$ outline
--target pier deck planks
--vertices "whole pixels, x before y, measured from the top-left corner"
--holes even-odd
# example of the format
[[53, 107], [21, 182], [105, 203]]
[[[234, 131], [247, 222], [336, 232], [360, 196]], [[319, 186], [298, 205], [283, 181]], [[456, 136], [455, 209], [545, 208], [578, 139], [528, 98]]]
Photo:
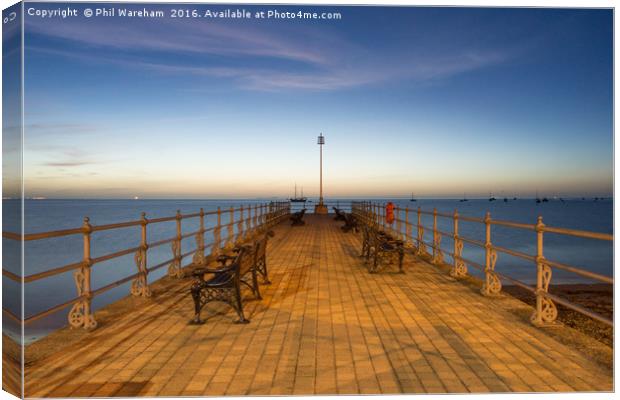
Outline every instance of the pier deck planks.
[[[237, 314], [225, 306], [208, 306], [203, 311], [203, 318], [208, 317], [206, 325], [190, 326], [193, 306], [189, 293], [190, 280], [165, 279], [164, 283], [155, 285], [153, 298], [139, 300], [140, 307], [102, 326], [77, 342], [26, 367], [26, 397], [121, 396], [345, 394], [400, 393], [594, 391], [612, 391], [612, 372], [592, 362], [584, 355], [560, 343], [542, 330], [532, 327], [525, 319], [494, 305], [494, 299], [484, 297], [466, 285], [456, 282], [434, 267], [409, 255], [405, 257], [405, 275], [387, 272], [370, 275], [359, 255], [361, 248], [359, 234], [343, 233], [331, 217], [308, 215], [305, 227], [278, 226], [267, 251], [272, 285], [261, 285], [263, 300], [247, 300], [246, 315], [252, 322], [247, 325], [233, 324]], [[251, 298], [249, 289], [244, 295]]]

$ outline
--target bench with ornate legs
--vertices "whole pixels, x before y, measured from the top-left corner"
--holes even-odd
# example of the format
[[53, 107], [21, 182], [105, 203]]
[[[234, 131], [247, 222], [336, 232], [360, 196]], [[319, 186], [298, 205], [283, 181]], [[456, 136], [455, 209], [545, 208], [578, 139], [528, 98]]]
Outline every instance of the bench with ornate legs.
[[356, 232], [358, 231], [358, 222], [356, 217], [351, 213], [344, 213], [343, 212], [345, 225], [341, 227], [342, 231], [346, 233], [352, 230]]
[[304, 214], [305, 216], [306, 209], [301, 210], [301, 211], [291, 214], [290, 219], [292, 222], [291, 226], [298, 226], [305, 225], [305, 223], [303, 220]]
[[[217, 260], [221, 265], [217, 268], [210, 268], [202, 267], [195, 269], [192, 273], [196, 280], [191, 289], [195, 307], [195, 317], [192, 323], [200, 324], [200, 310], [208, 303], [212, 301], [222, 301], [227, 303], [236, 310], [240, 318], [238, 322], [245, 323], [250, 322], [244, 317], [241, 296], [241, 282], [251, 288], [256, 298], [261, 299], [257, 278], [258, 274], [262, 275], [264, 284], [269, 284], [266, 256], [267, 240], [275, 235], [273, 231], [267, 231], [250, 244], [240, 245], [232, 249], [232, 254], [218, 256]], [[215, 274], [211, 279], [205, 280], [204, 276], [208, 273]], [[248, 275], [252, 278], [251, 284], [245, 279]]]
[[345, 212], [344, 212], [336, 207], [332, 207], [336, 215], [334, 218], [335, 221], [345, 221], [346, 219]]
[[400, 273], [403, 273], [404, 243], [402, 240], [395, 239], [391, 236], [381, 231], [373, 230], [372, 233], [371, 238], [373, 257], [373, 262], [370, 268], [370, 272], [373, 273], [377, 272], [381, 264], [386, 265], [390, 265], [397, 264]]
[[267, 284], [271, 283], [268, 277], [268, 273], [266, 255], [267, 243], [269, 238], [274, 236], [274, 231], [269, 231], [264, 234], [262, 238], [256, 241], [256, 246], [254, 254], [255, 256], [254, 266], [258, 274], [260, 274], [263, 278], [263, 283]]
[[375, 227], [365, 223], [362, 228], [363, 237], [362, 238], [362, 256], [368, 261], [372, 261], [369, 265], [369, 272], [374, 273], [378, 271], [381, 266], [397, 264], [400, 272], [403, 273], [404, 242], [396, 239], [386, 233], [379, 230]]
[[[198, 268], [193, 271], [195, 281], [191, 287], [191, 292], [195, 308], [195, 315], [192, 324], [202, 324], [203, 322], [200, 318], [200, 312], [205, 305], [213, 301], [218, 301], [227, 303], [236, 311], [239, 317], [238, 323], [246, 323], [250, 322], [244, 317], [241, 293], [241, 283], [250, 287], [257, 298], [260, 299], [260, 293], [258, 288], [257, 271], [254, 267], [254, 254], [255, 246], [251, 245], [240, 248], [234, 259], [228, 258], [222, 258], [221, 265], [216, 268], [207, 268], [209, 267]], [[204, 279], [205, 274], [214, 274], [214, 276], [206, 280]], [[248, 282], [246, 276], [251, 276], [251, 282]]]
[[364, 257], [365, 260], [368, 260], [371, 254], [371, 237], [372, 231], [371, 233], [372, 227], [368, 224], [363, 224], [362, 227], [362, 244], [361, 257]]

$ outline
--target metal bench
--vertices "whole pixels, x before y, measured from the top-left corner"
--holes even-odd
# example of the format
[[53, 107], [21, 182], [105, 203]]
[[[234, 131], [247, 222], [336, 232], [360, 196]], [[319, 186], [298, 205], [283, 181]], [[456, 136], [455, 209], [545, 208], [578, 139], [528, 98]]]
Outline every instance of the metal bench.
[[[236, 311], [239, 317], [238, 323], [250, 323], [244, 316], [241, 294], [241, 283], [251, 288], [256, 298], [261, 298], [258, 286], [257, 275], [257, 268], [255, 268], [255, 256], [258, 242], [251, 245], [246, 245], [239, 248], [235, 257], [225, 256], [217, 258], [221, 265], [217, 268], [199, 267], [192, 272], [195, 280], [190, 289], [195, 308], [195, 315], [192, 324], [202, 324], [203, 322], [200, 318], [200, 312], [205, 305], [213, 301], [218, 301], [227, 303]], [[215, 274], [210, 278], [205, 281], [205, 274]], [[247, 276], [251, 276], [251, 281], [247, 282]]]
[[348, 232], [352, 230], [356, 232], [358, 231], [358, 222], [356, 217], [351, 213], [344, 213], [343, 212], [345, 225], [341, 227], [342, 231], [344, 232]]
[[361, 257], [363, 257], [367, 260], [368, 260], [371, 254], [371, 238], [372, 232], [370, 231], [374, 228], [367, 224], [363, 224], [362, 227], [362, 244]]
[[397, 264], [400, 273], [403, 273], [404, 243], [402, 240], [395, 239], [390, 235], [369, 224], [362, 225], [362, 256], [368, 261], [372, 261], [369, 265], [369, 273], [376, 273], [383, 266]]
[[291, 222], [292, 220], [292, 226], [301, 226], [306, 224], [303, 220], [304, 215], [307, 209], [303, 209], [303, 210], [293, 213], [290, 217]]
[[373, 251], [373, 262], [370, 269], [371, 274], [377, 272], [381, 264], [385, 265], [398, 264], [399, 272], [403, 274], [404, 242], [401, 240], [395, 239], [391, 236], [381, 231], [374, 230], [371, 240]]
[[336, 207], [332, 207], [336, 215], [334, 218], [335, 221], [345, 221], [345, 212], [344, 212]]
[[263, 277], [263, 283], [267, 284], [271, 283], [268, 277], [268, 273], [266, 255], [267, 244], [269, 238], [274, 236], [274, 231], [267, 231], [262, 238], [256, 241], [256, 246], [254, 254], [254, 267], [258, 273]]

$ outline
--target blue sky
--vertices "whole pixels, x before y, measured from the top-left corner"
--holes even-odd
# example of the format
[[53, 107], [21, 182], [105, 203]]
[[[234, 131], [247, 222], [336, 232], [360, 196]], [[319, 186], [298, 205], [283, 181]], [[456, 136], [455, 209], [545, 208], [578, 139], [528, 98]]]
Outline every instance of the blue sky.
[[[613, 183], [612, 76], [612, 14], [611, 10], [354, 7], [246, 6], [245, 10], [338, 11], [342, 20], [243, 20], [86, 18], [81, 16], [84, 6], [74, 5], [81, 17], [65, 19], [26, 17], [25, 52], [25, 148], [24, 169], [27, 195], [58, 197], [248, 197], [290, 194], [295, 182], [310, 196], [318, 193], [318, 133], [325, 134], [325, 191], [327, 196], [365, 196], [390, 195], [449, 196], [498, 194], [519, 195], [610, 195]], [[199, 5], [199, 12], [237, 7]], [[26, 4], [26, 8], [56, 8], [60, 5]], [[146, 8], [168, 10], [171, 6], [159, 5]], [[115, 8], [143, 8], [114, 3]]]

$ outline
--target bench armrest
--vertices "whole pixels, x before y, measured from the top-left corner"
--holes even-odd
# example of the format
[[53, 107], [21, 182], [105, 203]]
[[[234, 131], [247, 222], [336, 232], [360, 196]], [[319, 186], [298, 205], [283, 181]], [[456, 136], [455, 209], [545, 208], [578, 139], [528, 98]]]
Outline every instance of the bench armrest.
[[216, 258], [217, 261], [224, 265], [229, 261], [233, 260], [237, 258], [239, 252], [245, 247], [247, 251], [251, 249], [251, 245], [247, 244], [244, 245], [237, 246], [231, 250], [235, 254], [225, 254], [221, 255]]
[[202, 268], [198, 268], [192, 271], [192, 275], [196, 277], [202, 278], [204, 274], [209, 273], [217, 274], [229, 272], [234, 269], [233, 265], [223, 267], [219, 268], [208, 268], [206, 267]]
[[224, 264], [228, 261], [230, 260], [234, 260], [236, 257], [237, 256], [229, 255], [219, 255], [216, 260], [221, 263]]

